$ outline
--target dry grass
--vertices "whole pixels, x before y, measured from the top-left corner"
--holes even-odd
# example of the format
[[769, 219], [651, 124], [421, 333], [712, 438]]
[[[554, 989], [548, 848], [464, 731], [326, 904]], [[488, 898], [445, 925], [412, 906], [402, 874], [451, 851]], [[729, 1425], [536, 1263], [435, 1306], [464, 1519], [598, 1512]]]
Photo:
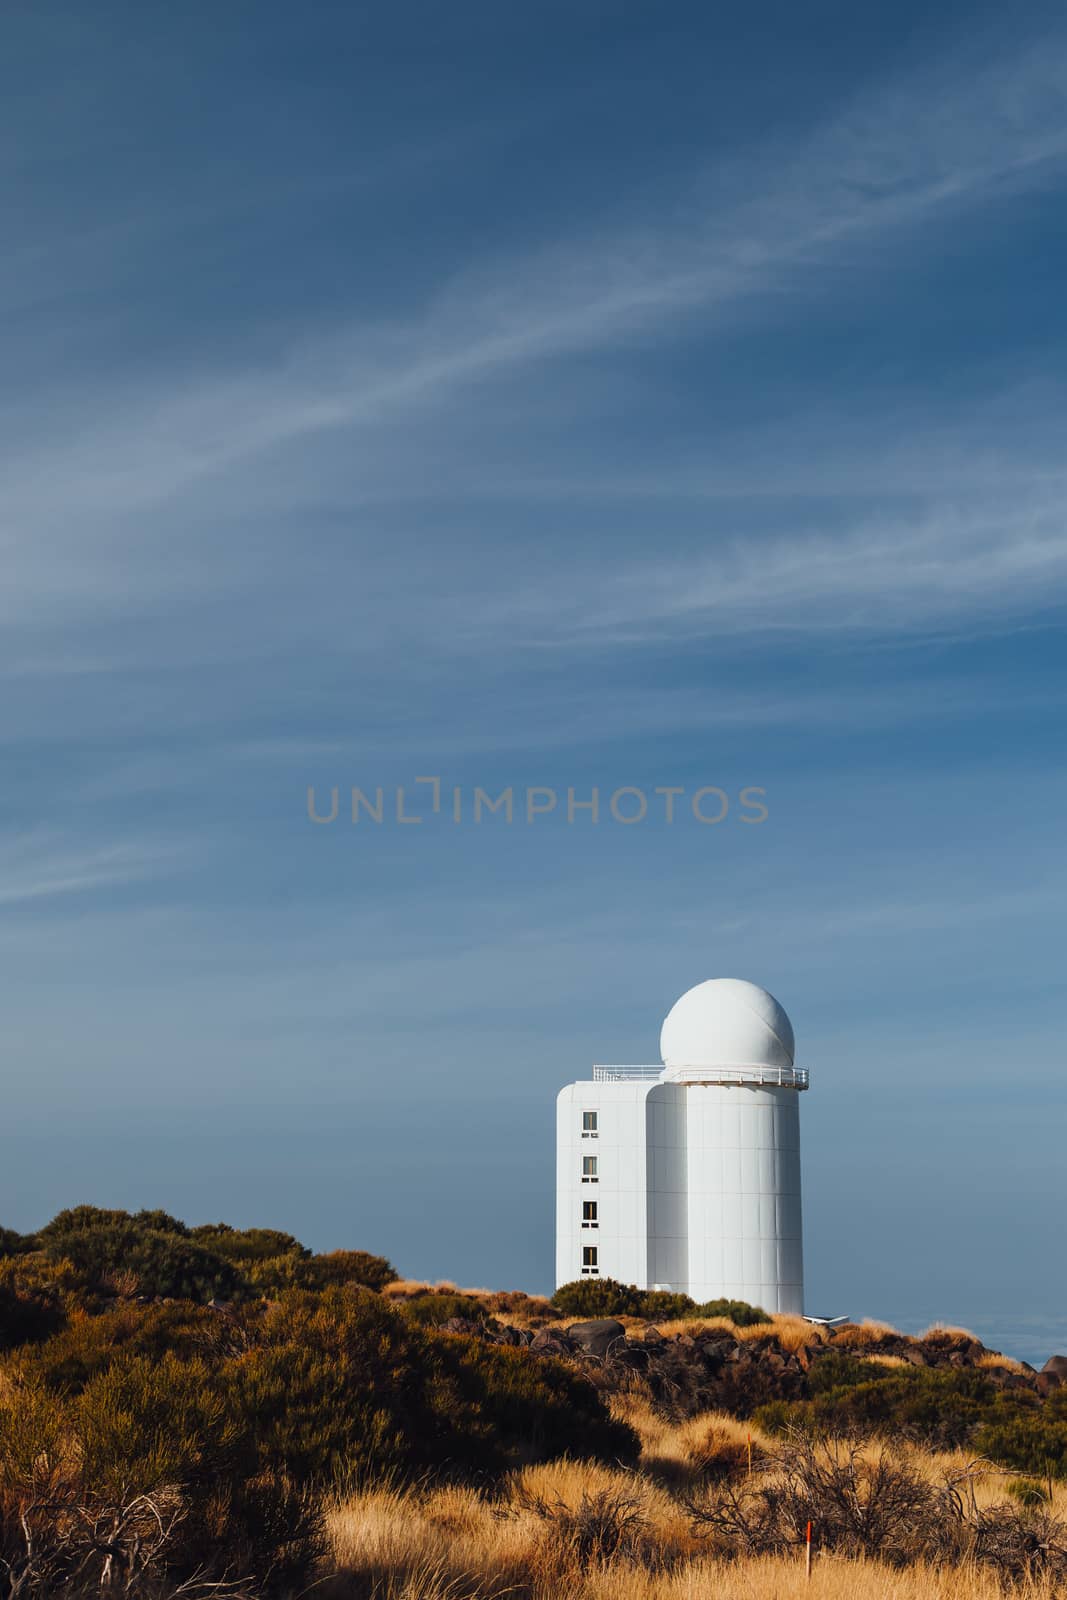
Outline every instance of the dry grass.
[[731, 1321], [725, 1317], [702, 1318], [691, 1317], [658, 1321], [653, 1324], [659, 1333], [667, 1338], [686, 1336], [691, 1337], [708, 1331], [719, 1330], [727, 1332], [734, 1338], [738, 1338], [742, 1331]]
[[[652, 1574], [633, 1569], [623, 1572], [603, 1570], [586, 1575], [579, 1590], [544, 1596], [549, 1600], [636, 1600], [756, 1600], [868, 1600], [1003, 1600], [1006, 1592], [994, 1577], [967, 1569], [939, 1570], [922, 1566], [899, 1571], [875, 1562], [816, 1559], [810, 1583], [805, 1582], [802, 1553], [795, 1558], [756, 1558], [737, 1563], [702, 1561], [672, 1573]], [[1059, 1590], [1048, 1584], [1020, 1585], [1008, 1592], [1024, 1600], [1056, 1600]]]
[[668, 1420], [645, 1398], [639, 1395], [614, 1395], [609, 1398], [612, 1415], [632, 1426], [642, 1445], [637, 1470], [676, 1492], [684, 1492], [701, 1483], [745, 1474], [750, 1458], [756, 1467], [772, 1447], [772, 1440], [755, 1425], [719, 1412], [706, 1412], [677, 1424]]
[[[333, 1574], [321, 1587], [324, 1600], [705, 1600], [969, 1600], [1055, 1600], [1064, 1593], [1052, 1582], [1007, 1582], [991, 1570], [971, 1565], [896, 1568], [877, 1561], [816, 1555], [810, 1583], [805, 1582], [803, 1553], [728, 1559], [722, 1534], [697, 1525], [685, 1504], [725, 1483], [745, 1491], [751, 1469], [757, 1481], [774, 1481], [780, 1469], [771, 1459], [782, 1445], [749, 1423], [716, 1411], [672, 1423], [639, 1391], [606, 1395], [613, 1415], [631, 1425], [641, 1441], [641, 1457], [632, 1472], [572, 1460], [526, 1468], [491, 1494], [464, 1487], [370, 1489], [331, 1504], [328, 1515]], [[805, 1353], [829, 1346], [852, 1352], [889, 1369], [907, 1366], [903, 1357], [877, 1352], [880, 1341], [900, 1335], [887, 1324], [869, 1321], [829, 1331], [798, 1318], [775, 1316], [770, 1323], [740, 1329], [726, 1318], [665, 1320], [654, 1325], [668, 1339], [722, 1329], [741, 1343], [773, 1338], [783, 1349]], [[385, 1291], [395, 1301], [433, 1290], [470, 1295], [488, 1310], [518, 1325], [566, 1327], [579, 1318], [562, 1318], [541, 1297], [457, 1289], [454, 1285], [405, 1282]], [[963, 1454], [902, 1449], [894, 1454], [933, 1484], [975, 1466]], [[1011, 1475], [991, 1468], [974, 1480], [974, 1504], [983, 1508], [1004, 1504]], [[953, 1348], [970, 1342], [972, 1334], [938, 1324], [925, 1335]], [[1056, 1484], [1050, 1512], [1067, 1520], [1067, 1485]], [[978, 1365], [1023, 1372], [1019, 1362], [990, 1353]], [[642, 1337], [644, 1318], [619, 1319], [632, 1336]], [[873, 1441], [862, 1452], [873, 1467], [883, 1446]]]
[[[816, 1555], [810, 1586], [804, 1582], [803, 1554], [726, 1559], [722, 1537], [695, 1524], [685, 1501], [725, 1481], [746, 1488], [750, 1445], [756, 1481], [775, 1481], [778, 1469], [769, 1459], [781, 1445], [752, 1424], [715, 1411], [672, 1424], [645, 1397], [629, 1394], [610, 1396], [611, 1412], [634, 1428], [641, 1442], [641, 1457], [634, 1471], [564, 1460], [518, 1471], [490, 1495], [468, 1487], [367, 1488], [328, 1507], [332, 1575], [320, 1587], [323, 1600], [705, 1600], [935, 1600], [1052, 1600], [1063, 1591], [1042, 1582], [1004, 1584], [991, 1571], [971, 1566], [899, 1569], [877, 1562]], [[975, 1465], [961, 1452], [935, 1454], [908, 1447], [893, 1455], [934, 1484]], [[974, 1482], [975, 1500], [982, 1508], [1005, 1502], [1009, 1474], [990, 1469]], [[1051, 1511], [1067, 1519], [1067, 1485], [1056, 1485]], [[872, 1440], [862, 1453], [874, 1467], [882, 1447]]]
[[884, 1339], [900, 1337], [899, 1331], [888, 1324], [870, 1319], [866, 1319], [860, 1323], [843, 1325], [835, 1330], [833, 1342], [836, 1347], [859, 1349], [880, 1342]]
[[[585, 1463], [561, 1462], [516, 1473], [496, 1501], [462, 1487], [402, 1491], [368, 1490], [329, 1507], [332, 1576], [320, 1587], [324, 1600], [704, 1600], [802, 1600], [1021, 1600], [1054, 1600], [1060, 1590], [1041, 1582], [1004, 1587], [994, 1575], [969, 1566], [939, 1569], [921, 1566], [900, 1570], [875, 1562], [816, 1556], [810, 1585], [804, 1580], [803, 1555], [725, 1560], [694, 1529], [680, 1502], [659, 1485], [637, 1476]], [[573, 1544], [560, 1534], [568, 1515], [597, 1502], [633, 1506], [642, 1539], [608, 1558], [576, 1560]], [[697, 1446], [701, 1426], [738, 1435], [743, 1425], [719, 1417], [696, 1419], [685, 1427], [688, 1437], [671, 1445], [679, 1457]], [[664, 1431], [630, 1404], [628, 1414], [664, 1447]], [[550, 1512], [547, 1518], [531, 1508], [539, 1503]], [[562, 1523], [551, 1518], [555, 1506], [563, 1513]]]
[[[638, 1395], [614, 1395], [609, 1398], [612, 1415], [633, 1427], [642, 1447], [637, 1470], [682, 1491], [702, 1476], [702, 1464], [711, 1456], [736, 1462], [739, 1474], [747, 1470], [748, 1443], [751, 1439], [754, 1468], [780, 1448], [781, 1440], [763, 1431], [752, 1420], [741, 1420], [724, 1412], [708, 1411], [681, 1423], [670, 1421], [647, 1399]], [[931, 1481], [940, 1481], [973, 1465], [973, 1458], [964, 1451], [932, 1452], [918, 1447], [899, 1451]], [[1005, 1501], [1007, 1483], [1020, 1474], [989, 1465], [975, 1485], [976, 1500], [983, 1506]], [[1054, 1482], [1051, 1511], [1067, 1520], [1067, 1483]], [[863, 1454], [873, 1465], [883, 1446], [874, 1438], [862, 1445]], [[898, 1358], [884, 1358], [888, 1364]]]
[[[831, 1338], [827, 1329], [806, 1322], [800, 1317], [776, 1314], [769, 1322], [740, 1327], [727, 1317], [691, 1317], [657, 1320], [622, 1315], [616, 1318], [629, 1333], [641, 1336], [650, 1325], [664, 1338], [695, 1337], [711, 1332], [720, 1331], [743, 1343], [774, 1339], [787, 1351], [796, 1351], [828, 1344]], [[555, 1317], [550, 1325], [564, 1329], [578, 1319], [574, 1317]]]
[[399, 1279], [385, 1285], [381, 1292], [384, 1298], [391, 1301], [402, 1301], [427, 1292], [433, 1292], [435, 1288], [444, 1286], [416, 1280]]
[[491, 1595], [546, 1596], [571, 1592], [581, 1575], [572, 1528], [588, 1508], [602, 1508], [608, 1521], [619, 1507], [630, 1507], [639, 1542], [610, 1565], [645, 1570], [693, 1559], [703, 1546], [681, 1504], [649, 1480], [598, 1465], [565, 1460], [516, 1472], [496, 1501], [480, 1497], [474, 1490], [452, 1487], [418, 1491], [368, 1490], [329, 1506], [327, 1522], [335, 1575], [327, 1594], [358, 1597], [419, 1594], [449, 1596], [451, 1600], [487, 1600]]
[[918, 1337], [923, 1340], [931, 1339], [947, 1344], [964, 1346], [978, 1342], [977, 1337], [970, 1331], [954, 1325], [944, 1324], [938, 1322], [931, 1325]]
[[332, 1565], [338, 1575], [330, 1589], [339, 1595], [366, 1596], [381, 1594], [452, 1594], [485, 1598], [522, 1583], [530, 1554], [529, 1544], [518, 1527], [492, 1518], [487, 1506], [472, 1489], [447, 1488], [426, 1494], [368, 1489], [328, 1508], [327, 1523]]
[[775, 1332], [783, 1348], [792, 1351], [811, 1348], [817, 1345], [824, 1345], [830, 1342], [830, 1331], [819, 1326], [805, 1322], [802, 1317], [794, 1316], [776, 1315], [773, 1320]]
[[999, 1369], [1020, 1375], [1027, 1375], [1028, 1370], [1021, 1362], [999, 1353], [988, 1352], [977, 1359], [976, 1366], [980, 1369]]
[[470, 1299], [481, 1309], [520, 1328], [540, 1328], [557, 1320], [557, 1313], [547, 1298], [518, 1290], [506, 1291], [460, 1287], [449, 1280], [428, 1281], [400, 1279], [386, 1285], [382, 1292], [385, 1299], [397, 1305], [421, 1295], [437, 1293], [456, 1295]]

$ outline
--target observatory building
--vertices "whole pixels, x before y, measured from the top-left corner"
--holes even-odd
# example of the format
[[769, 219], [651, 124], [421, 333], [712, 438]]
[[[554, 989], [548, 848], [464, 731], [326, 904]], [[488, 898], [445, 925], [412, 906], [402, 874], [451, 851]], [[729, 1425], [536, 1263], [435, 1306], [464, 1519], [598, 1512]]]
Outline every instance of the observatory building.
[[698, 1302], [725, 1296], [755, 1303], [772, 1312], [803, 1312], [799, 1092], [808, 1088], [808, 1073], [794, 1064], [794, 1034], [787, 1014], [769, 992], [745, 980], [714, 978], [686, 991], [670, 1010], [661, 1031], [662, 1066], [593, 1066], [591, 1079], [565, 1086], [557, 1101], [557, 1285], [585, 1277], [611, 1277], [642, 1288], [661, 1288], [686, 1293]]

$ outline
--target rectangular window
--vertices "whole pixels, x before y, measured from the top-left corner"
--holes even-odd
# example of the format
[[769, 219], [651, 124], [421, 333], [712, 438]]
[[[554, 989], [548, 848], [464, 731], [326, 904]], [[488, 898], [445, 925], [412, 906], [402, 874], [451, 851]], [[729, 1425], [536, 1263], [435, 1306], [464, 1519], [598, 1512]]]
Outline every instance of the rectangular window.
[[582, 1275], [599, 1275], [598, 1247], [582, 1247]]
[[598, 1138], [598, 1113], [594, 1111], [584, 1111], [582, 1115], [582, 1138]]
[[598, 1228], [598, 1202], [583, 1202], [582, 1207], [582, 1224], [583, 1228]]
[[598, 1182], [598, 1158], [594, 1157], [582, 1157], [582, 1182], [587, 1183]]

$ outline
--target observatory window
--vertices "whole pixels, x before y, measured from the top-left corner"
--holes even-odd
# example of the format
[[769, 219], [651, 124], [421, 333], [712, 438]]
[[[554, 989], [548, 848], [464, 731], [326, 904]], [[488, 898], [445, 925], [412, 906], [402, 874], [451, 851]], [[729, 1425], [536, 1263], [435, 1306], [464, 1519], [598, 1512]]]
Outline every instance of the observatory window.
[[583, 1247], [582, 1254], [582, 1275], [599, 1275], [598, 1252], [598, 1247]]
[[582, 1182], [598, 1182], [598, 1158], [594, 1157], [582, 1157]]
[[584, 1111], [582, 1115], [582, 1138], [598, 1138], [598, 1113], [594, 1111]]
[[583, 1228], [598, 1228], [598, 1202], [583, 1202], [582, 1207], [582, 1224]]

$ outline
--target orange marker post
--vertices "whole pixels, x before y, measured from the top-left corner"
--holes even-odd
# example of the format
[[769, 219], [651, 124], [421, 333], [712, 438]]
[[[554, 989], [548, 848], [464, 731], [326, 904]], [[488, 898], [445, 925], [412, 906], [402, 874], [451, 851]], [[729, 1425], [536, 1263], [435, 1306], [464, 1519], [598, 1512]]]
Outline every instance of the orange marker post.
[[812, 1522], [808, 1519], [806, 1527], [806, 1581], [810, 1583], [812, 1554]]

